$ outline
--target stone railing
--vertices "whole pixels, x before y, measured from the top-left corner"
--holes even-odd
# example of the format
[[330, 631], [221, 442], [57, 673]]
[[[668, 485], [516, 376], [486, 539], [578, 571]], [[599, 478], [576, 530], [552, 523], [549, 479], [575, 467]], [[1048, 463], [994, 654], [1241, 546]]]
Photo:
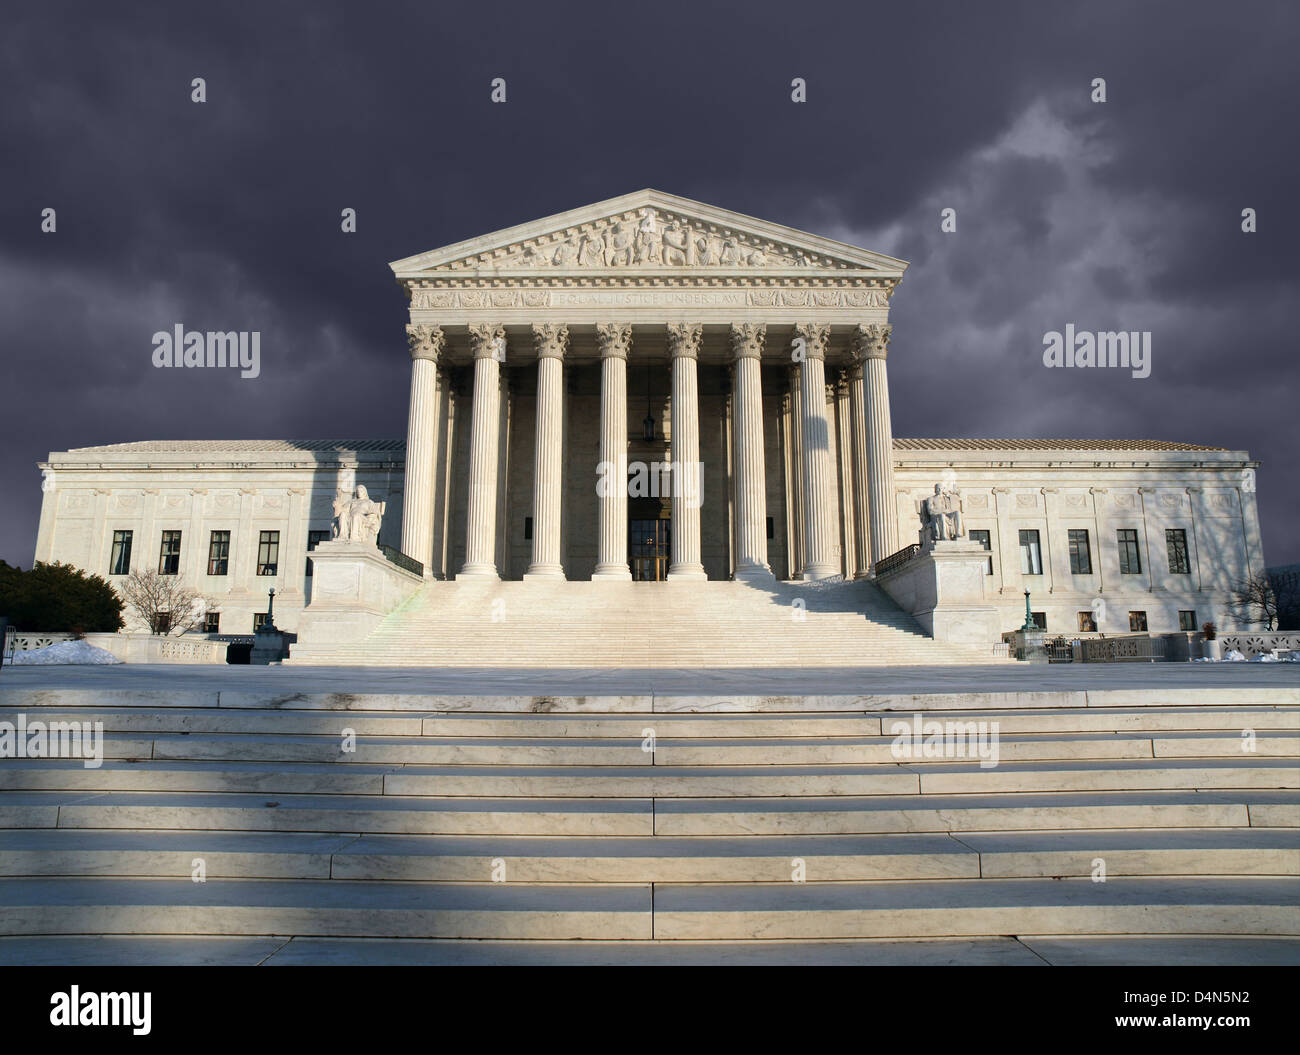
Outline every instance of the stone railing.
[[4, 644], [6, 661], [12, 657], [14, 653], [42, 648], [66, 641], [73, 640], [75, 635], [65, 632], [32, 633], [16, 631], [11, 628], [6, 632]]
[[1090, 662], [1155, 662], [1164, 661], [1166, 657], [1166, 642], [1161, 636], [1139, 635], [1105, 637], [1079, 640], [1075, 652], [1075, 661]]
[[876, 562], [874, 568], [877, 576], [888, 573], [901, 567], [913, 560], [919, 553], [921, 548], [919, 544], [913, 544]]
[[1276, 651], [1283, 652], [1300, 650], [1300, 632], [1254, 631], [1220, 633], [1218, 637], [1223, 655], [1230, 650], [1236, 650], [1248, 659]]

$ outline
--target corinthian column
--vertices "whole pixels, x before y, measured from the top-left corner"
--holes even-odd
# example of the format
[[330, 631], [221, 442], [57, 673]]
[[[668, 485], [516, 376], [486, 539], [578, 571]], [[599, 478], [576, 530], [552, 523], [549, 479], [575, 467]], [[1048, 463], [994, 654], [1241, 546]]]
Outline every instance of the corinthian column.
[[420, 562], [426, 579], [432, 575], [433, 514], [433, 471], [439, 414], [438, 407], [437, 360], [445, 344], [445, 336], [439, 327], [408, 324], [406, 328], [412, 364], [410, 385], [404, 487], [401, 545], [402, 552]]
[[770, 578], [772, 574], [767, 559], [766, 518], [766, 487], [761, 379], [761, 358], [765, 333], [765, 324], [732, 324], [730, 337], [735, 363], [735, 375], [733, 403], [733, 458], [736, 500], [736, 579]]
[[500, 397], [500, 363], [504, 361], [506, 345], [504, 327], [479, 324], [470, 327], [470, 338], [474, 361], [474, 371], [471, 418], [471, 437], [466, 542], [466, 560], [460, 577], [499, 577], [495, 561]]
[[801, 442], [804, 519], [804, 554], [802, 579], [819, 580], [836, 576], [840, 570], [835, 557], [834, 530], [830, 498], [831, 470], [825, 386], [825, 350], [830, 330], [828, 325], [801, 324], [794, 328], [795, 340], [803, 342], [804, 359], [800, 373], [802, 416]]
[[560, 545], [562, 490], [563, 395], [563, 360], [568, 340], [567, 326], [552, 324], [534, 324], [532, 328], [538, 361], [536, 413], [535, 466], [533, 486], [533, 543], [532, 560], [524, 579], [564, 579]]
[[[863, 364], [860, 360], [855, 362], [849, 373], [849, 394], [852, 442], [851, 447], [851, 497], [854, 513], [855, 579], [865, 579], [871, 576], [872, 561], [869, 536], [868, 487], [868, 434], [864, 391]], [[859, 359], [859, 345], [856, 336], [852, 348], [855, 359]]]
[[702, 328], [700, 324], [669, 324], [668, 329], [668, 347], [672, 360], [672, 429], [671, 560], [668, 577], [674, 579], [703, 580], [707, 578], [701, 563], [701, 537], [702, 467], [699, 461], [699, 430], [697, 364]]
[[602, 376], [598, 481], [598, 556], [592, 580], [631, 580], [627, 551], [628, 531], [627, 506], [627, 419], [626, 362], [631, 340], [631, 326], [627, 324], [597, 324], [596, 331], [602, 363]]
[[866, 324], [858, 327], [854, 337], [854, 344], [862, 361], [865, 381], [865, 417], [867, 424], [868, 468], [868, 497], [872, 565], [897, 551], [897, 527], [894, 507], [894, 488], [892, 438], [886, 365], [886, 358], [892, 327], [886, 324]]

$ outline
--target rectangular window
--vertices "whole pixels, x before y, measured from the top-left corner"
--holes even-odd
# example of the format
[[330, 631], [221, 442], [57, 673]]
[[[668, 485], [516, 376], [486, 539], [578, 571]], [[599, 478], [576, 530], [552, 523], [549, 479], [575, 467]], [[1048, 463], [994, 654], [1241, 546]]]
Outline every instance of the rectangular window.
[[261, 576], [276, 576], [278, 568], [279, 531], [261, 531], [259, 535], [259, 543], [256, 575]]
[[1178, 613], [1179, 629], [1183, 631], [1197, 631], [1196, 613], [1195, 610], [1180, 610]]
[[203, 630], [207, 633], [219, 633], [219, 626], [220, 616], [219, 612], [214, 612], [210, 611], [205, 613]]
[[1142, 570], [1138, 544], [1138, 534], [1136, 529], [1118, 529], [1117, 534], [1120, 570], [1121, 574], [1140, 574]]
[[215, 530], [211, 532], [207, 575], [212, 576], [224, 576], [228, 574], [228, 564], [230, 540], [230, 530]]
[[113, 534], [113, 542], [110, 569], [110, 575], [130, 575], [130, 566], [133, 532], [129, 530], [115, 530]]
[[1041, 575], [1042, 571], [1039, 532], [1035, 529], [1023, 529], [1018, 532], [1021, 555], [1022, 575]]
[[1047, 621], [1045, 612], [1031, 612], [1033, 622], [1036, 628], [1040, 630], [1047, 630]]
[[1087, 529], [1069, 529], [1068, 533], [1070, 568], [1072, 574], [1092, 574], [1089, 535]]
[[524, 519], [524, 541], [531, 541], [533, 537], [533, 518], [527, 515]]
[[[318, 544], [330, 540], [331, 532], [328, 530], [309, 530], [308, 534], [307, 547], [308, 554], [315, 549]], [[305, 574], [309, 577], [313, 575], [313, 562], [309, 556], [306, 560], [306, 569]]]
[[1174, 574], [1190, 574], [1190, 566], [1185, 529], [1167, 529], [1165, 533], [1168, 553], [1169, 573]]
[[267, 623], [268, 617], [268, 613], [254, 613], [253, 620], [253, 632], [256, 633]]
[[[980, 543], [986, 551], [991, 552], [991, 532], [987, 529], [972, 529], [967, 533], [972, 541]], [[991, 554], [986, 560], [986, 575], [993, 575], [993, 564]]]
[[160, 611], [155, 614], [154, 619], [154, 632], [160, 635], [166, 635], [170, 632], [171, 626], [171, 613], [164, 611]]
[[1080, 611], [1077, 613], [1078, 625], [1079, 632], [1097, 632], [1097, 627], [1095, 617], [1093, 611]]
[[1145, 632], [1148, 630], [1147, 615], [1145, 611], [1129, 611], [1129, 627], [1131, 632]]
[[162, 536], [158, 573], [164, 575], [178, 575], [180, 557], [181, 531], [163, 531]]
[[775, 521], [774, 517], [766, 517], [766, 538], [769, 540], [774, 540], [775, 536]]

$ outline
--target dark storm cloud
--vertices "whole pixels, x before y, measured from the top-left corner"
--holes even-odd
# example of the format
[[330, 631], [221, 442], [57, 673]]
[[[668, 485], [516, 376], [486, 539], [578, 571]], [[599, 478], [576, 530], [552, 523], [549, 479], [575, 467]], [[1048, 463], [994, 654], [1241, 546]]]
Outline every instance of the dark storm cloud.
[[[1269, 563], [1300, 560], [1294, 402], [1295, 229], [1297, 12], [1279, 4], [698, 4], [472, 5], [35, 5], [8, 17], [0, 45], [0, 346], [4, 351], [0, 557], [30, 562], [41, 492], [33, 463], [54, 449], [134, 439], [404, 435], [406, 374], [402, 301], [386, 262], [647, 185], [892, 253], [914, 262], [895, 300], [891, 377], [896, 432], [901, 435], [1059, 435], [1164, 438], [1244, 448], [1264, 460], [1259, 497]], [[179, 322], [194, 328], [261, 330], [263, 373], [256, 381], [150, 368], [151, 334]], [[1156, 368], [1146, 381], [1111, 371], [1048, 371], [1041, 366], [1042, 334], [1072, 321], [1082, 329], [1152, 329]], [[1107, 77], [1109, 102], [1088, 102], [1091, 77]], [[489, 103], [489, 80], [506, 77], [509, 103]], [[939, 233], [939, 209], [957, 209], [958, 233]], [[1258, 209], [1260, 233], [1239, 232], [1243, 207]], [[58, 234], [38, 232], [43, 207], [58, 209]], [[341, 208], [358, 209], [358, 234], [339, 232]], [[808, 78], [808, 103], [789, 102], [792, 77]], [[190, 80], [205, 77], [209, 101], [190, 103]]]

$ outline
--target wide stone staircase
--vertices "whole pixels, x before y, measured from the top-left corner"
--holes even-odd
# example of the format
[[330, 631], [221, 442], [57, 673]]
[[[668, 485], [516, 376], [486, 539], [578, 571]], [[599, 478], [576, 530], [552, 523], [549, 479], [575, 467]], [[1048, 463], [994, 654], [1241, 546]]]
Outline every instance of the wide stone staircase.
[[870, 582], [787, 583], [691, 582], [634, 583], [460, 580], [425, 584], [366, 638], [349, 644], [313, 648], [310, 640], [293, 647], [290, 663], [398, 666], [484, 666], [484, 656], [500, 667], [718, 667], [938, 665], [1004, 662], [991, 649], [935, 642], [879, 588]]
[[[486, 959], [522, 958], [540, 942], [597, 943], [617, 963], [620, 950], [708, 940], [710, 957], [760, 941], [769, 954], [808, 940], [1000, 939], [1027, 944], [1060, 936], [1186, 936], [1206, 963], [1215, 963], [1214, 942], [1283, 936], [1300, 962], [1300, 690], [1221, 689], [1152, 693], [1109, 691], [922, 697], [462, 697], [244, 692], [166, 694], [12, 690], [0, 694], [0, 721], [102, 721], [107, 756], [99, 769], [71, 759], [0, 759], [0, 937], [0, 943], [73, 940], [65, 936], [265, 936], [275, 942], [396, 938], [432, 961], [469, 942]], [[997, 764], [896, 748], [894, 722], [914, 723], [925, 722], [997, 723]]]

